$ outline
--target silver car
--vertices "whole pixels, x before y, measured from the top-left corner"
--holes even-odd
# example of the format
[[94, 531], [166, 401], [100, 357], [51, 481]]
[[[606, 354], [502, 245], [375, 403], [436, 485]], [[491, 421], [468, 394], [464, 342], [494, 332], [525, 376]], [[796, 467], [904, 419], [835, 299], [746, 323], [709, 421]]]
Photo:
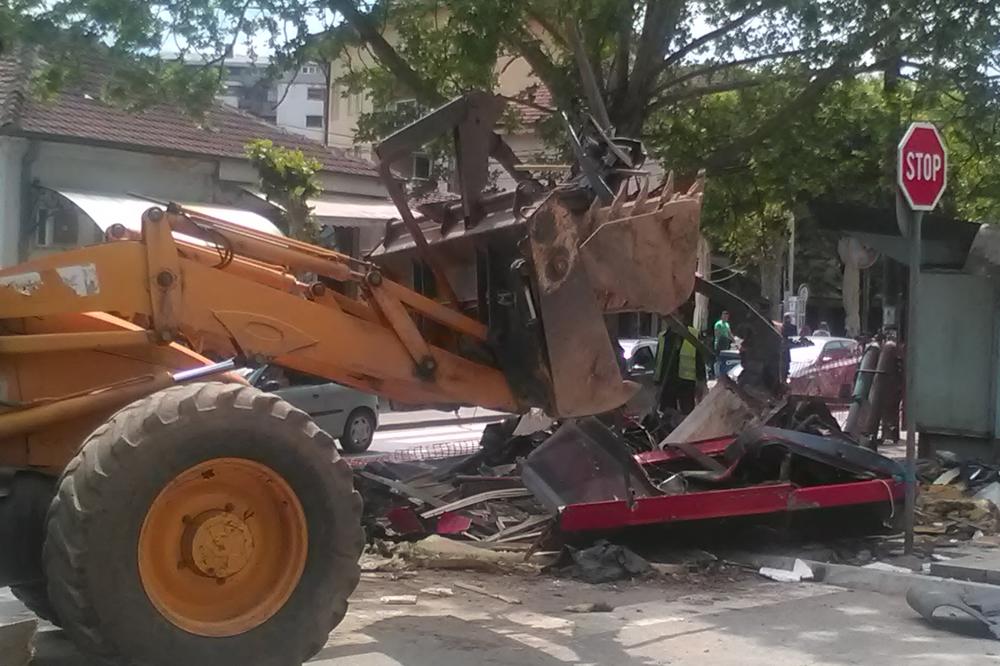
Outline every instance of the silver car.
[[624, 354], [627, 374], [627, 378], [640, 384], [640, 391], [624, 405], [626, 413], [639, 419], [656, 409], [657, 387], [654, 381], [655, 367], [655, 360], [658, 343], [658, 338], [641, 338], [637, 339], [620, 339], [619, 342]]
[[309, 414], [320, 428], [339, 440], [342, 449], [349, 453], [360, 453], [370, 448], [378, 422], [378, 400], [376, 396], [337, 384], [326, 379], [271, 364], [254, 370], [247, 379], [252, 385], [262, 390], [275, 393], [288, 402]]

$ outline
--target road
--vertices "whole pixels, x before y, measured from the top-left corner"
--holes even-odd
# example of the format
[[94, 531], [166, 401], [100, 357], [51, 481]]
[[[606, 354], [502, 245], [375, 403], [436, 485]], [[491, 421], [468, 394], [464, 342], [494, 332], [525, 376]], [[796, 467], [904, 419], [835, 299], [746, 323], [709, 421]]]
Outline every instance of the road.
[[502, 419], [506, 414], [480, 408], [462, 408], [457, 413], [434, 410], [422, 410], [410, 412], [387, 412], [379, 415], [379, 426], [374, 436], [373, 444], [365, 456], [400, 453], [415, 449], [451, 447], [459, 451], [477, 446], [484, 429], [489, 423]]
[[[687, 579], [683, 577], [596, 586], [544, 576], [522, 576], [420, 571], [415, 578], [396, 581], [364, 578], [354, 596], [348, 617], [308, 666], [518, 666], [614, 665], [827, 666], [854, 664], [975, 666], [1000, 663], [1000, 645], [996, 641], [950, 633], [930, 627], [906, 606], [904, 599], [807, 583], [780, 584], [739, 573]], [[58, 629], [46, 628], [36, 639], [38, 654], [32, 666], [85, 666], [86, 662]], [[419, 594], [428, 586], [452, 586], [459, 579], [522, 600], [518, 606], [454, 588], [453, 598], [434, 598]], [[602, 600], [615, 608], [609, 613], [572, 614], [564, 609], [569, 605]], [[379, 600], [386, 594], [418, 594], [418, 603], [411, 606], [386, 606]], [[10, 612], [16, 602], [0, 600], [0, 611]]]

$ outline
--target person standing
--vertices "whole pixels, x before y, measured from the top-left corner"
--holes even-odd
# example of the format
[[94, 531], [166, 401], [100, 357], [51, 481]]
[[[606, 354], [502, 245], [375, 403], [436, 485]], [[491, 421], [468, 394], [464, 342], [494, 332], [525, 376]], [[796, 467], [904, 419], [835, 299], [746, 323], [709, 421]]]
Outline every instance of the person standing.
[[733, 341], [733, 336], [729, 321], [730, 315], [727, 310], [723, 310], [718, 321], [714, 324], [714, 349], [716, 356], [714, 367], [715, 379], [721, 378], [723, 364], [719, 353], [731, 348]]
[[[655, 367], [654, 382], [659, 385], [660, 409], [663, 413], [674, 411], [686, 416], [694, 409], [699, 392], [699, 388], [704, 386], [706, 379], [705, 360], [703, 355], [690, 340], [669, 328], [659, 334]], [[693, 338], [697, 338], [698, 332], [692, 325], [687, 328]]]
[[781, 332], [783, 337], [787, 339], [791, 339], [798, 336], [798, 329], [795, 323], [794, 324], [792, 313], [789, 312], [784, 314]]

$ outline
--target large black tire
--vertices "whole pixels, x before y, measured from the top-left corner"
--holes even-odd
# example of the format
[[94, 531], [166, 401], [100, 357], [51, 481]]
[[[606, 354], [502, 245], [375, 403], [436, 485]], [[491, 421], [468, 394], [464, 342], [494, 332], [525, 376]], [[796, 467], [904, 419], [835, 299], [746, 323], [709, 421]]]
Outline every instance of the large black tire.
[[48, 597], [47, 586], [44, 581], [34, 583], [10, 586], [13, 596], [40, 618], [61, 627], [57, 614]]
[[[179, 664], [225, 666], [297, 666], [323, 648], [330, 631], [345, 617], [348, 599], [360, 579], [358, 560], [364, 543], [360, 525], [361, 499], [354, 489], [350, 469], [338, 456], [332, 439], [305, 414], [274, 395], [238, 384], [205, 383], [173, 387], [131, 404], [94, 432], [65, 470], [48, 514], [48, 531], [44, 550], [49, 596], [68, 634], [81, 649], [115, 663], [166, 666]], [[308, 530], [308, 547], [304, 569], [287, 602], [267, 621], [241, 634], [210, 638], [181, 630], [159, 612], [147, 596], [140, 576], [137, 552], [140, 531], [148, 508], [161, 490], [178, 474], [210, 459], [244, 458], [266, 466], [282, 477], [300, 501]]]

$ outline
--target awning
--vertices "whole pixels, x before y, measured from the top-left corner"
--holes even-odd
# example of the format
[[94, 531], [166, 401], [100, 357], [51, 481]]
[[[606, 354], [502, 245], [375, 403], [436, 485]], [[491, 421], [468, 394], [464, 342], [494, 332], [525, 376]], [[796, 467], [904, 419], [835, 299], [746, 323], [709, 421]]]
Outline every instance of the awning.
[[[367, 228], [374, 225], [380, 228], [389, 220], [400, 219], [398, 209], [389, 200], [370, 197], [335, 194], [325, 194], [320, 198], [307, 200], [319, 223], [330, 226]], [[252, 188], [242, 188], [247, 192], [263, 199], [267, 199], [260, 191]]]
[[[103, 231], [118, 223], [133, 231], [141, 231], [141, 215], [156, 204], [135, 196], [76, 191], [59, 189], [54, 191], [69, 200], [81, 210]], [[211, 204], [190, 204], [178, 202], [183, 206], [230, 223], [273, 235], [282, 235], [281, 231], [270, 221], [261, 215], [245, 210]]]
[[337, 197], [309, 200], [309, 204], [313, 207], [313, 212], [321, 222], [329, 220], [331, 224], [341, 224], [345, 222], [355, 221], [361, 224], [373, 221], [383, 224], [388, 220], [399, 219], [400, 215], [394, 204], [390, 203], [377, 202], [363, 197], [355, 197], [337, 196]]

